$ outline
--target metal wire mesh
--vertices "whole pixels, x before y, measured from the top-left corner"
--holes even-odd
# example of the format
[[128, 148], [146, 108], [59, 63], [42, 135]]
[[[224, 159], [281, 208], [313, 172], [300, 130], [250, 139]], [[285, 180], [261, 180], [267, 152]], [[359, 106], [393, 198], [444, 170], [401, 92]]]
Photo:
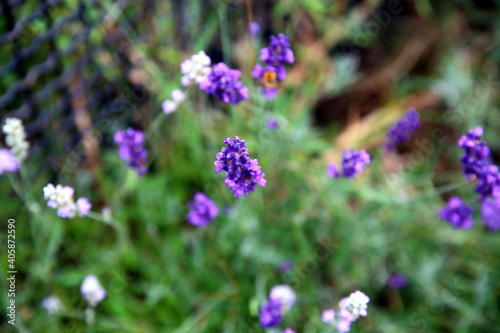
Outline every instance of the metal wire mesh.
[[[75, 133], [75, 110], [84, 109], [94, 118], [102, 115], [117, 96], [130, 85], [126, 76], [132, 66], [126, 55], [115, 43], [119, 43], [112, 36], [113, 29], [105, 26], [104, 10], [99, 10], [100, 2], [91, 0], [75, 0], [71, 1], [55, 0], [41, 0], [36, 2], [23, 0], [0, 0], [0, 78], [0, 109], [3, 115], [12, 115], [29, 121], [28, 131], [32, 137], [47, 129], [53, 119], [57, 119], [59, 128]], [[110, 58], [108, 50], [113, 50]]]

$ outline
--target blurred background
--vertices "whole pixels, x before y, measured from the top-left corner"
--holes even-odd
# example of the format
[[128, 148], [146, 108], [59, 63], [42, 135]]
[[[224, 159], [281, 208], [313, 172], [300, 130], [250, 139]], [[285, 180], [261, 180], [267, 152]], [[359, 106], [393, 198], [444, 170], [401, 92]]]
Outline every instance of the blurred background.
[[[297, 303], [283, 322], [297, 332], [334, 332], [321, 321], [321, 311], [358, 289], [370, 296], [369, 316], [354, 323], [351, 332], [499, 332], [500, 284], [499, 234], [489, 232], [481, 225], [473, 188], [463, 177], [457, 140], [467, 129], [482, 125], [496, 164], [500, 161], [499, 115], [500, 1], [371, 0], [367, 1], [285, 0], [277, 1], [223, 0], [186, 1], [0, 0], [0, 116], [22, 118], [31, 147], [22, 175], [0, 175], [2, 249], [0, 258], [4, 264], [7, 218], [16, 218], [18, 323], [14, 329], [1, 314], [0, 332], [86, 332], [85, 305], [78, 290], [85, 275], [95, 274], [109, 294], [96, 309], [95, 332], [260, 332], [257, 311], [273, 285], [290, 284], [297, 294]], [[162, 115], [161, 104], [180, 83], [179, 63], [203, 49], [215, 63], [222, 61], [242, 71], [244, 84], [250, 89], [250, 100], [238, 106], [222, 105], [192, 87], [187, 100], [173, 115]], [[244, 199], [233, 198], [221, 175], [213, 172], [213, 163], [225, 137], [238, 135], [246, 140], [252, 157], [258, 158], [269, 184]], [[277, 33], [289, 35], [296, 60], [274, 101], [266, 101], [250, 76], [260, 50]], [[49, 182], [73, 186], [78, 196], [88, 196], [100, 221], [91, 218], [61, 219], [44, 202], [41, 189]], [[150, 158], [150, 173], [140, 178], [122, 164], [113, 141], [114, 132], [129, 127], [145, 130]], [[333, 180], [324, 174], [328, 162], [339, 162], [343, 149], [368, 149], [373, 162], [362, 176], [353, 180]], [[470, 230], [455, 230], [436, 216], [439, 209], [451, 195], [459, 195], [476, 207], [476, 225]], [[382, 149], [387, 131], [412, 106], [419, 111], [423, 125], [411, 141], [389, 154]], [[221, 214], [212, 225], [200, 230], [186, 223], [187, 205], [195, 192], [205, 192], [218, 204]], [[65, 306], [59, 315], [49, 315], [41, 306], [42, 299], [55, 293]], [[387, 282], [392, 273], [403, 274], [409, 283], [403, 288], [390, 288]], [[281, 124], [274, 132], [264, 125], [271, 117]], [[2, 310], [8, 305], [7, 293], [1, 293]], [[260, 29], [249, 30], [251, 21]]]

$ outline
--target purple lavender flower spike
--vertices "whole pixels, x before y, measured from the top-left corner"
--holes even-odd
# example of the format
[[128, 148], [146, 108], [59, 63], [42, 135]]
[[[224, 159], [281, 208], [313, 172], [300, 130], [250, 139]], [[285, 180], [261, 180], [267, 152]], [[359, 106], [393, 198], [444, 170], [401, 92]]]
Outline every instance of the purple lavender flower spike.
[[327, 309], [322, 312], [322, 320], [323, 322], [328, 324], [334, 322], [335, 320], [335, 310], [333, 309]]
[[271, 118], [267, 120], [266, 124], [267, 128], [271, 130], [275, 130], [279, 128], [279, 122], [275, 118]]
[[271, 41], [268, 47], [261, 49], [260, 59], [264, 62], [264, 67], [257, 63], [252, 72], [253, 78], [257, 79], [264, 88], [263, 93], [266, 98], [271, 99], [277, 96], [278, 90], [278, 81], [283, 81], [286, 77], [286, 71], [285, 64], [292, 64], [294, 61], [294, 54], [290, 47], [289, 37], [282, 34], [277, 35], [279, 36], [270, 36]]
[[265, 174], [262, 172], [257, 159], [250, 159], [245, 141], [236, 136], [234, 139], [229, 137], [225, 138], [223, 142], [228, 147], [223, 147], [221, 151], [215, 155], [217, 159], [214, 163], [215, 167], [215, 172], [226, 171], [226, 177], [225, 184], [232, 190], [234, 197], [240, 197], [243, 195], [249, 195], [250, 192], [255, 191], [255, 184], [263, 187], [266, 185]]
[[466, 229], [471, 228], [474, 223], [473, 218], [473, 210], [471, 206], [463, 202], [463, 200], [458, 197], [453, 197], [448, 201], [447, 205], [442, 208], [439, 213], [440, 218], [448, 222], [457, 229]]
[[342, 169], [342, 175], [346, 178], [353, 178], [357, 174], [361, 172], [365, 169], [365, 166], [371, 162], [369, 154], [364, 150], [358, 152], [354, 150], [347, 150], [343, 152]]
[[76, 207], [79, 215], [82, 216], [87, 216], [90, 211], [92, 207], [92, 205], [88, 199], [89, 198], [79, 198], [76, 202]]
[[115, 134], [114, 138], [114, 142], [119, 145], [118, 151], [121, 158], [128, 166], [133, 168], [137, 170], [138, 175], [142, 175], [146, 173], [147, 169], [146, 165], [148, 157], [147, 152], [143, 145], [145, 138], [144, 133], [138, 130], [134, 130], [132, 127], [128, 129], [123, 131], [119, 131]]
[[193, 201], [189, 203], [190, 211], [188, 214], [187, 219], [189, 223], [196, 226], [203, 227], [211, 223], [212, 221], [219, 213], [217, 205], [209, 198], [205, 194], [201, 193], [196, 193]]
[[496, 231], [500, 230], [500, 198], [496, 198], [493, 200], [490, 199], [483, 202], [481, 209], [481, 214], [483, 218], [484, 223], [490, 231]]
[[221, 62], [215, 65], [210, 73], [200, 82], [199, 87], [209, 94], [214, 95], [223, 103], [230, 103], [235, 105], [248, 98], [249, 94], [248, 90], [239, 79], [241, 77], [241, 73], [239, 70], [231, 69], [225, 64]]
[[338, 178], [340, 177], [340, 173], [335, 163], [329, 163], [327, 167], [327, 175], [333, 178]]
[[261, 49], [260, 59], [268, 66], [270, 66], [276, 69], [277, 76], [279, 80], [284, 80], [286, 77], [286, 70], [284, 66], [286, 63], [290, 64], [294, 64], [294, 54], [290, 47], [289, 36], [285, 36], [285, 35], [281, 33], [277, 36], [270, 36], [271, 41], [268, 47]]
[[500, 194], [500, 174], [498, 171], [498, 167], [494, 165], [489, 165], [486, 167], [484, 167], [482, 173], [478, 175], [478, 179], [476, 188], [476, 192], [480, 194], [479, 201], [483, 201], [489, 197], [498, 197]]
[[0, 149], [0, 175], [1, 175], [6, 172], [16, 172], [18, 171], [20, 167], [20, 163], [19, 161], [14, 155], [10, 149]]
[[390, 289], [397, 290], [404, 288], [408, 283], [408, 281], [404, 275], [397, 273], [392, 273], [389, 277], [387, 281], [387, 285]]
[[252, 72], [252, 78], [259, 80], [264, 89], [263, 92], [265, 98], [272, 99], [278, 94], [278, 73], [277, 69], [273, 67], [268, 65], [263, 68], [260, 64], [256, 64]]
[[364, 171], [366, 165], [371, 162], [370, 155], [364, 150], [359, 151], [353, 150], [346, 150], [343, 152], [342, 167], [340, 171], [336, 164], [332, 163], [328, 164], [326, 172], [329, 177], [336, 178], [342, 177], [347, 178], [353, 178], [360, 172]]
[[259, 23], [255, 22], [257, 21], [252, 21], [249, 25], [249, 29], [252, 36], [254, 37], [258, 37], [259, 34], [261, 29]]
[[283, 274], [289, 271], [293, 270], [293, 265], [294, 267], [293, 261], [289, 260], [284, 260], [286, 261], [281, 262], [278, 267], [278, 270]]
[[484, 130], [480, 127], [476, 127], [475, 129], [468, 131], [467, 135], [462, 136], [456, 145], [466, 151], [462, 158], [463, 171], [469, 180], [480, 178], [483, 173], [485, 167], [490, 164], [490, 150], [485, 141], [480, 140]]
[[282, 314], [281, 305], [279, 301], [270, 299], [259, 309], [259, 317], [260, 323], [263, 328], [276, 328], [280, 326], [282, 319]]
[[409, 112], [398, 121], [388, 132], [388, 138], [387, 142], [385, 146], [387, 150], [393, 150], [398, 145], [408, 141], [414, 133], [420, 126], [420, 117], [418, 112], [416, 112], [415, 108], [410, 108]]
[[480, 196], [478, 201], [483, 201], [489, 197], [495, 197], [500, 196], [500, 174], [497, 166], [491, 164], [490, 150], [486, 142], [481, 140], [483, 133], [483, 129], [477, 126], [474, 130], [469, 130], [467, 134], [461, 137], [457, 144], [461, 148], [465, 150], [465, 152], [462, 158], [463, 172], [467, 177], [468, 180], [477, 181], [476, 191]]

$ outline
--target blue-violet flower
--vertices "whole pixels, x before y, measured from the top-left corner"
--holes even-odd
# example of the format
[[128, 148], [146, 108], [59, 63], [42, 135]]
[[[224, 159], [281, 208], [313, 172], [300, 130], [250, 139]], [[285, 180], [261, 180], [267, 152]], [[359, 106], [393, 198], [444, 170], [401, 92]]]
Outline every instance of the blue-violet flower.
[[362, 172], [365, 168], [365, 166], [371, 162], [370, 155], [364, 150], [359, 151], [353, 150], [345, 150], [343, 153], [342, 165], [342, 169], [340, 172], [337, 167], [334, 163], [330, 163], [327, 168], [327, 173], [330, 177], [334, 178], [338, 178], [342, 176], [346, 178], [354, 178], [358, 173]]
[[289, 37], [281, 33], [277, 36], [271, 36], [270, 39], [271, 40], [269, 46], [261, 49], [260, 56], [260, 60], [264, 62], [266, 66], [270, 66], [276, 69], [277, 76], [279, 80], [284, 80], [286, 77], [286, 73], [285, 64], [293, 64], [295, 59], [294, 58], [294, 54], [290, 47]]
[[280, 301], [276, 300], [268, 299], [261, 307], [259, 311], [259, 317], [260, 323], [263, 328], [276, 328], [280, 326], [282, 321], [282, 314]]
[[212, 70], [200, 83], [199, 87], [209, 94], [214, 95], [223, 103], [230, 103], [235, 105], [248, 98], [249, 94], [248, 90], [239, 79], [241, 77], [241, 73], [239, 70], [231, 69], [225, 64], [221, 62], [215, 65]]
[[286, 77], [286, 71], [285, 64], [292, 64], [294, 61], [294, 54], [290, 47], [289, 37], [282, 34], [277, 35], [279, 36], [271, 36], [271, 41], [268, 47], [261, 49], [260, 59], [264, 62], [264, 66], [256, 64], [252, 72], [253, 78], [259, 80], [264, 89], [264, 97], [271, 99], [277, 95], [278, 91], [278, 81], [283, 81]]
[[274, 118], [271, 118], [267, 120], [266, 123], [267, 128], [271, 130], [275, 130], [279, 128], [279, 124], [278, 120]]
[[225, 184], [232, 190], [234, 197], [240, 197], [243, 195], [249, 195], [250, 192], [255, 191], [255, 186], [258, 185], [263, 187], [266, 185], [265, 174], [262, 172], [257, 159], [250, 159], [245, 141], [236, 136], [235, 138], [226, 137], [223, 142], [228, 147], [223, 147], [221, 151], [215, 155], [217, 159], [214, 163], [215, 167], [215, 172], [226, 171], [226, 177]]
[[393, 150], [398, 145], [408, 141], [414, 133], [420, 126], [420, 117], [418, 112], [414, 108], [410, 108], [410, 109], [396, 124], [392, 126], [388, 132], [387, 138], [387, 142], [385, 146], [387, 150]]
[[474, 223], [473, 218], [473, 210], [472, 206], [464, 203], [463, 200], [458, 197], [453, 197], [448, 201], [447, 205], [442, 208], [439, 213], [440, 218], [448, 222], [453, 226], [458, 229], [466, 229], [471, 228]]
[[205, 226], [210, 223], [219, 213], [217, 205], [208, 197], [202, 193], [196, 193], [192, 202], [189, 203], [190, 210], [187, 217], [188, 222], [193, 225], [201, 227]]
[[18, 171], [20, 167], [20, 163], [18, 159], [13, 154], [10, 149], [0, 149], [0, 175], [1, 175], [6, 172], [16, 172]]
[[500, 198], [495, 198], [494, 200], [490, 199], [486, 200], [482, 203], [481, 212], [484, 222], [487, 228], [491, 231], [496, 231], [500, 230]]
[[273, 287], [270, 293], [269, 298], [262, 306], [259, 311], [259, 315], [261, 326], [264, 328], [277, 328], [281, 323], [283, 317], [289, 309], [293, 306], [295, 302], [296, 296], [294, 292], [290, 286], [286, 285], [278, 285]]
[[498, 197], [500, 194], [500, 174], [497, 166], [493, 165], [489, 165], [484, 167], [482, 173], [478, 175], [476, 188], [476, 192], [480, 195], [479, 201], [482, 201], [489, 197]]
[[483, 129], [479, 126], [474, 129], [468, 131], [467, 135], [462, 136], [457, 144], [459, 148], [463, 148], [465, 152], [462, 158], [463, 171], [469, 180], [473, 180], [481, 177], [484, 171], [484, 168], [490, 164], [490, 150], [486, 142], [481, 140], [483, 133]]
[[278, 94], [278, 78], [277, 69], [273, 67], [268, 65], [263, 68], [260, 64], [256, 64], [252, 72], [252, 77], [257, 80], [259, 80], [264, 89], [263, 92], [265, 98], [272, 99]]
[[148, 157], [147, 152], [143, 145], [145, 138], [144, 133], [139, 130], [136, 130], [132, 128], [128, 128], [127, 130], [119, 131], [115, 134], [114, 138], [114, 142], [119, 145], [118, 151], [121, 158], [128, 166], [133, 168], [137, 170], [138, 175], [144, 175], [147, 171], [147, 167], [146, 165]]
[[398, 290], [405, 287], [408, 283], [408, 282], [407, 278], [403, 275], [399, 273], [392, 273], [389, 277], [387, 281], [387, 285], [390, 289], [397, 290]]

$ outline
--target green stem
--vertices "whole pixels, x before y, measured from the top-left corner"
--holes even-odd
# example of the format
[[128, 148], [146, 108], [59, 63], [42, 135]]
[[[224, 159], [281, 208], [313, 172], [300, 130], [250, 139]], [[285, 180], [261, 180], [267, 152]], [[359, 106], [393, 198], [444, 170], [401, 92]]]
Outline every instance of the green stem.
[[88, 217], [97, 221], [102, 222], [107, 225], [114, 229], [117, 232], [119, 241], [119, 245], [122, 249], [126, 246], [128, 238], [125, 228], [117, 221], [112, 217], [108, 219], [104, 218], [105, 217], [101, 214], [93, 212], [89, 212], [87, 215]]
[[13, 188], [17, 195], [21, 200], [25, 202], [25, 197], [24, 199], [23, 192], [19, 184], [11, 173], [8, 173], [7, 175], [10, 182]]
[[423, 200], [437, 196], [454, 190], [466, 185], [470, 183], [469, 181], [464, 181], [459, 183], [455, 184], [446, 185], [438, 188], [433, 191], [429, 191], [428, 193], [424, 193], [424, 194], [411, 200], [412, 202], [414, 201], [418, 201]]
[[87, 333], [92, 333], [94, 332], [95, 316], [95, 312], [93, 307], [89, 305], [85, 311], [85, 318], [87, 326]]
[[220, 25], [221, 42], [223, 54], [224, 62], [231, 68], [231, 45], [229, 33], [227, 9], [226, 6], [221, 6], [218, 12]]

